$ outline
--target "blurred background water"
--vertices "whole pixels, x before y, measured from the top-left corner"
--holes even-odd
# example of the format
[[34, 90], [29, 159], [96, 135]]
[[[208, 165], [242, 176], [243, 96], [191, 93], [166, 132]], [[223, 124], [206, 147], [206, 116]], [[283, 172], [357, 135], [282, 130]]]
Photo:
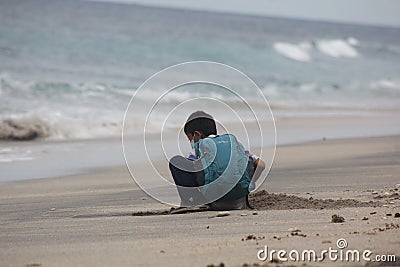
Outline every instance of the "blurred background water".
[[[11, 128], [16, 124], [20, 127], [37, 127], [39, 136], [56, 139], [106, 137], [120, 135], [123, 114], [133, 92], [151, 75], [170, 65], [193, 60], [209, 60], [228, 64], [248, 74], [257, 84], [270, 102], [276, 117], [351, 115], [373, 111], [398, 108], [400, 103], [400, 28], [353, 25], [275, 18], [150, 7], [128, 4], [51, 0], [24, 1], [20, 0], [2, 0], [0, 4], [0, 121], [0, 136], [4, 139], [12, 138]], [[192, 97], [197, 93], [194, 89], [192, 94], [175, 95], [171, 105]], [[146, 101], [154, 102], [154, 95], [150, 93]], [[247, 97], [251, 100], [252, 92]]]

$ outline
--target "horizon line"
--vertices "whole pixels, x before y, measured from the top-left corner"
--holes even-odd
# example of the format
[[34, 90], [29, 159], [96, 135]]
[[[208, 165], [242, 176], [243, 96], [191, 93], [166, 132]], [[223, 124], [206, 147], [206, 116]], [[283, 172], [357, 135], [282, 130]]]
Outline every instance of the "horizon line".
[[345, 20], [330, 19], [316, 18], [305, 18], [301, 16], [298, 17], [294, 16], [274, 15], [268, 14], [262, 14], [250, 12], [245, 12], [229, 11], [206, 9], [198, 8], [194, 8], [184, 7], [152, 4], [133, 2], [129, 0], [77, 0], [79, 1], [92, 2], [96, 2], [109, 4], [113, 4], [134, 5], [142, 7], [174, 10], [181, 11], [201, 12], [218, 14], [229, 15], [233, 15], [255, 17], [275, 19], [294, 20], [306, 22], [320, 22], [333, 24], [350, 25], [357, 26], [376, 27], [397, 29], [400, 28], [400, 24], [376, 23], [360, 22]]

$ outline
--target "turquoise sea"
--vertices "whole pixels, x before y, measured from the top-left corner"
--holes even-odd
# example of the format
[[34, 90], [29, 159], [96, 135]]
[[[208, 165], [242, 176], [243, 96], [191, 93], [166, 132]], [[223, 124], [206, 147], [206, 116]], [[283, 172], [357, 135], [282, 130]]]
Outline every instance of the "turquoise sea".
[[[269, 101], [277, 119], [282, 117], [346, 115], [362, 114], [371, 110], [385, 110], [400, 107], [400, 28], [394, 28], [329, 23], [316, 21], [308, 21], [149, 7], [130, 4], [104, 3], [73, 0], [2, 0], [0, 6], [0, 122], [0, 138], [7, 140], [14, 138], [9, 125], [17, 123], [19, 127], [36, 128], [38, 137], [53, 139], [68, 139], [119, 136], [124, 112], [132, 94], [148, 77], [164, 68], [181, 62], [197, 60], [215, 61], [230, 65], [242, 71], [255, 81]], [[174, 96], [171, 106], [197, 95], [195, 89], [187, 93]], [[144, 101], [154, 102], [155, 95], [150, 92]], [[253, 93], [248, 91], [250, 102]], [[230, 120], [221, 115], [220, 120]], [[138, 129], [131, 128], [132, 134]]]

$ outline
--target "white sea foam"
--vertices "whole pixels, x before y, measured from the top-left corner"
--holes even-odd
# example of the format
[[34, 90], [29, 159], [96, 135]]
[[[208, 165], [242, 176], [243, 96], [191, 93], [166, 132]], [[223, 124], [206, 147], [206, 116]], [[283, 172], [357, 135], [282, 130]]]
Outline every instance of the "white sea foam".
[[116, 117], [107, 121], [104, 117], [97, 120], [93, 120], [86, 118], [73, 118], [69, 117], [64, 114], [57, 113], [49, 111], [51, 112], [30, 112], [25, 114], [11, 115], [0, 119], [0, 140], [25, 140], [44, 139], [44, 138], [57, 140], [68, 139], [85, 139], [97, 137], [118, 136], [121, 131], [121, 118]]
[[311, 61], [311, 57], [309, 53], [310, 48], [311, 50], [311, 45], [307, 43], [294, 44], [281, 42], [278, 42], [274, 44], [274, 49], [279, 53], [285, 57], [289, 58], [290, 59], [302, 62], [307, 62]]
[[32, 155], [32, 151], [28, 149], [16, 147], [8, 147], [0, 149], [0, 163], [12, 162], [16, 161], [20, 161], [33, 160], [34, 158]]
[[380, 80], [370, 83], [370, 88], [376, 90], [387, 89], [391, 89], [396, 91], [400, 91], [400, 80], [393, 80], [383, 79], [381, 80]]
[[348, 37], [350, 38], [347, 38], [347, 42], [351, 45], [354, 46], [359, 46], [359, 42], [356, 38], [352, 37]]
[[321, 40], [317, 41], [316, 45], [319, 51], [329, 56], [337, 58], [344, 57], [351, 58], [355, 58], [359, 56], [359, 54], [357, 50], [351, 45], [358, 44], [355, 39], [351, 39], [350, 41], [346, 41], [341, 39], [334, 39], [332, 40]]
[[312, 59], [311, 53], [316, 50], [328, 56], [338, 58], [342, 57], [349, 58], [355, 58], [360, 55], [355, 47], [359, 46], [359, 42], [355, 37], [350, 37], [346, 39], [324, 39], [318, 40], [314, 42], [310, 42], [292, 43], [278, 42], [274, 44], [274, 48], [278, 53], [287, 58], [297, 61], [306, 62], [310, 62]]
[[[66, 139], [87, 139], [107, 137], [117, 137], [121, 135], [122, 125], [125, 110], [134, 91], [130, 89], [103, 84], [32, 81], [22, 81], [0, 73], [1, 91], [0, 122], [0, 140]], [[398, 106], [400, 87], [400, 81], [396, 78], [384, 78], [375, 80], [377, 81], [353, 82], [347, 84], [335, 83], [325, 83], [306, 81], [301, 83], [273, 82], [261, 85], [264, 93], [272, 107], [290, 109], [306, 106], [330, 107], [334, 104], [341, 107], [355, 107], [360, 104], [376, 107], [391, 107]], [[234, 118], [222, 110], [220, 101], [233, 108], [237, 108], [243, 106], [239, 98], [224, 91], [210, 90], [205, 95], [202, 87], [197, 90], [187, 90], [188, 88], [173, 91], [164, 97], [156, 108], [157, 117], [148, 122], [148, 132], [156, 133], [160, 132], [166, 114], [173, 108], [187, 100], [206, 95], [217, 101], [207, 101], [208, 105], [195, 106], [195, 102], [186, 102], [185, 106], [174, 120], [169, 120], [164, 130], [176, 128], [183, 123], [188, 115], [195, 110], [202, 109], [213, 110], [220, 121], [231, 122]], [[149, 89], [139, 95], [140, 99], [136, 102], [138, 114], [133, 114], [130, 122], [125, 129], [125, 133], [134, 135], [143, 131], [143, 124], [150, 106], [161, 96], [163, 92]], [[295, 48], [293, 51], [305, 51], [308, 56], [311, 52], [315, 53], [316, 47], [310, 41], [286, 46], [276, 46]], [[241, 95], [254, 108], [264, 108], [262, 99], [254, 98], [251, 91], [243, 90]], [[348, 95], [363, 97], [362, 103], [354, 102]], [[250, 116], [242, 119], [254, 119]]]

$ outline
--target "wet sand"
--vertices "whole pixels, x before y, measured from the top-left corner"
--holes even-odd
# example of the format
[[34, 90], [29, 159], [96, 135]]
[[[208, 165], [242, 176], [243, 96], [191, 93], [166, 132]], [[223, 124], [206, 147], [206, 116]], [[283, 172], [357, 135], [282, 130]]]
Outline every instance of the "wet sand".
[[[219, 217], [217, 211], [210, 211], [176, 215], [132, 216], [132, 213], [143, 211], [164, 211], [170, 208], [153, 200], [142, 192], [134, 183], [124, 166], [99, 169], [91, 173], [66, 177], [31, 180], [0, 186], [0, 266], [204, 266], [223, 263], [227, 266], [241, 266], [245, 264], [265, 264], [257, 258], [257, 252], [267, 245], [269, 249], [301, 250], [310, 249], [320, 251], [329, 247], [337, 249], [336, 242], [339, 238], [345, 238], [349, 249], [371, 250], [374, 254], [386, 254], [400, 255], [400, 218], [395, 216], [400, 210], [400, 202], [396, 194], [400, 189], [395, 185], [400, 184], [400, 136], [328, 140], [295, 145], [278, 147], [276, 158], [269, 176], [259, 190], [266, 190], [270, 194], [258, 193], [258, 211], [246, 210], [230, 211], [228, 216]], [[322, 262], [306, 262], [307, 265], [318, 266], [363, 266], [367, 262], [334, 262], [326, 260]], [[343, 223], [332, 223], [332, 218], [335, 214], [345, 218]], [[282, 264], [301, 266], [304, 262], [289, 262]], [[314, 203], [336, 203], [336, 205], [307, 205]], [[341, 199], [350, 205], [339, 205]], [[266, 205], [269, 201], [274, 202], [272, 206]], [[268, 263], [273, 267], [277, 263]], [[366, 205], [356, 203], [371, 203]]]

